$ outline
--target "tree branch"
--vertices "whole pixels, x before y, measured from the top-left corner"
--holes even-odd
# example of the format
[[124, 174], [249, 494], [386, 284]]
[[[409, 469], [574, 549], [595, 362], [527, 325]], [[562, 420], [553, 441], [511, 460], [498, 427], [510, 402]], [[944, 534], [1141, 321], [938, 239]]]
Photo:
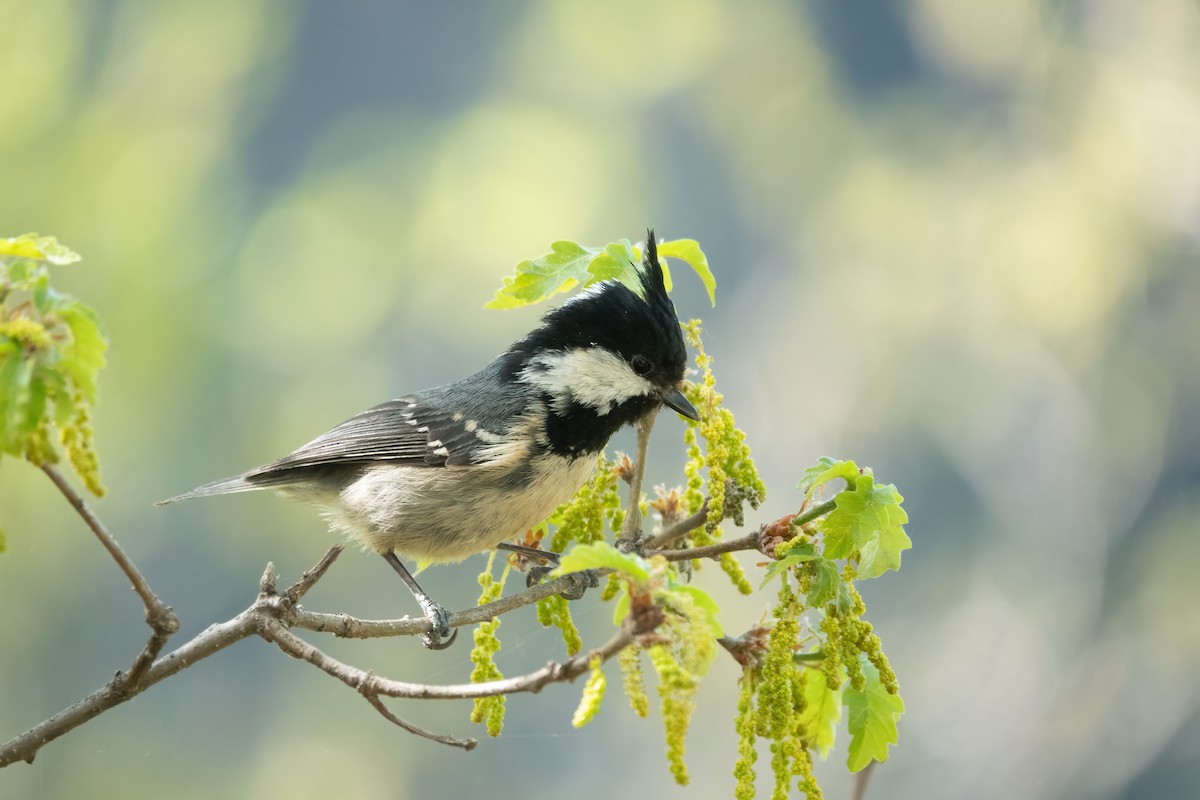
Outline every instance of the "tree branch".
[[144, 604], [147, 623], [157, 632], [163, 632], [166, 636], [178, 630], [179, 624], [171, 608], [165, 605], [156, 595], [131, 559], [125, 553], [116, 540], [59, 471], [53, 465], [43, 464], [41, 468], [85, 522], [127, 577]]
[[77, 703], [0, 746], [0, 768], [21, 760], [32, 763], [38, 751], [47, 744], [102, 713], [133, 698], [155, 684], [257, 632], [257, 606], [253, 606], [230, 620], [211, 626], [195, 638], [155, 662], [145, 672], [141, 681], [136, 684], [127, 684], [120, 674], [111, 682]]
[[[243, 639], [257, 635], [275, 644], [282, 652], [308, 662], [356, 690], [388, 721], [414, 734], [452, 746], [470, 750], [476, 741], [437, 734], [407, 722], [388, 710], [381, 697], [461, 700], [517, 693], [536, 693], [550, 683], [571, 681], [589, 670], [592, 659], [608, 660], [646, 631], [633, 629], [638, 624], [630, 620], [612, 639], [591, 651], [520, 676], [478, 684], [429, 685], [392, 680], [335, 660], [291, 631], [292, 627], [352, 638], [418, 635], [430, 631], [427, 619], [407, 617], [395, 620], [363, 620], [346, 615], [307, 611], [297, 604], [340, 556], [341, 546], [331, 547], [317, 563], [281, 594], [276, 589], [277, 576], [273, 564], [267, 564], [259, 583], [258, 597], [246, 610], [226, 622], [215, 624], [167, 655], [156, 659], [168, 636], [179, 627], [172, 610], [160, 601], [137, 569], [95, 515], [53, 467], [43, 468], [120, 566], [143, 601], [153, 634], [127, 674], [118, 673], [112, 681], [72, 706], [0, 746], [0, 768], [21, 760], [31, 762], [43, 746], [109, 709], [126, 702], [156, 684]], [[576, 580], [569, 574], [490, 603], [451, 614], [450, 625], [457, 627], [483, 622], [572, 588]], [[696, 548], [651, 550], [647, 555], [658, 555], [673, 561], [715, 557], [730, 551], [759, 549], [762, 534], [757, 531], [737, 539]], [[637, 508], [651, 423], [639, 426], [638, 463], [632, 481], [626, 528], [637, 540], [641, 521], [631, 524], [629, 515]], [[704, 523], [704, 509], [649, 540], [668, 543]], [[833, 510], [836, 504], [830, 500], [798, 514], [793, 524], [801, 525]], [[728, 650], [736, 643], [721, 641]]]
[[681, 537], [704, 525], [707, 519], [708, 498], [705, 498], [704, 502], [699, 510], [690, 516], [666, 528], [658, 534], [644, 541], [643, 546], [648, 550], [656, 550], [674, 542]]
[[646, 557], [660, 556], [669, 561], [678, 561], [717, 557], [725, 553], [747, 550], [758, 550], [761, 539], [760, 531], [755, 531], [740, 538], [692, 548], [673, 550], [660, 550], [647, 552]]
[[857, 773], [853, 777], [851, 798], [854, 800], [864, 800], [871, 775], [878, 762], [873, 759]]
[[[389, 620], [360, 619], [347, 614], [335, 614], [309, 611], [298, 607], [291, 622], [291, 627], [332, 634], [341, 638], [380, 638], [428, 633], [431, 629], [429, 621], [423, 617], [405, 617]], [[451, 614], [449, 623], [452, 628], [480, 623], [571, 589], [576, 582], [572, 575], [567, 575], [534, 586], [484, 605], [469, 608]], [[606, 575], [613, 570], [597, 569], [598, 576]]]
[[634, 471], [629, 482], [629, 503], [620, 534], [616, 541], [617, 548], [627, 552], [636, 551], [641, 535], [642, 522], [641, 517], [640, 502], [650, 436], [657, 414], [657, 409], [641, 417], [636, 424], [636, 447]]
[[134, 563], [123, 550], [101, 521], [91, 510], [82, 497], [52, 464], [42, 464], [41, 468], [83, 520], [124, 573], [143, 602], [146, 623], [151, 627], [151, 634], [142, 650], [134, 660], [128, 671], [118, 674], [110, 686], [113, 691], [125, 694], [136, 693], [150, 668], [171, 635], [179, 630], [179, 621], [172, 609], [161, 601], [151, 588]]
[[472, 751], [479, 742], [473, 738], [462, 740], [450, 736], [438, 734], [408, 722], [393, 714], [377, 695], [364, 692], [360, 691], [368, 703], [373, 707], [386, 719], [409, 732], [436, 742], [453, 746], [460, 747], [466, 751]]

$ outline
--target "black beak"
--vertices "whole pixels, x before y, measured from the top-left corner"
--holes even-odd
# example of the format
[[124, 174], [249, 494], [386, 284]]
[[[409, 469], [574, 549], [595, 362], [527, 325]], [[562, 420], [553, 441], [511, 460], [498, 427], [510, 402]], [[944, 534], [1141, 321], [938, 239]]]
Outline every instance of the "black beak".
[[676, 386], [664, 394], [662, 401], [665, 405], [686, 417], [699, 422], [701, 418], [696, 410]]

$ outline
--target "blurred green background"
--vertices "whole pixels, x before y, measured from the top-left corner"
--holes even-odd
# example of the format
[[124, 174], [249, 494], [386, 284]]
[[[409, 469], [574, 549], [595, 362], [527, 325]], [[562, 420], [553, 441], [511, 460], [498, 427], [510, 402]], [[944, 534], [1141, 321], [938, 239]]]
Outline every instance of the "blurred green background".
[[[679, 271], [675, 296], [681, 317], [703, 316], [720, 383], [773, 490], [756, 523], [793, 510], [798, 472], [823, 453], [857, 459], [900, 487], [913, 522], [904, 571], [863, 587], [907, 700], [899, 748], [873, 778], [871, 798], [1158, 798], [1200, 795], [1200, 142], [1200, 7], [1192, 0], [953, 0], [690, 3], [132, 2], [0, 0], [0, 234], [54, 233], [86, 258], [57, 272], [58, 284], [99, 308], [112, 340], [95, 427], [111, 496], [94, 504], [184, 624], [178, 642], [248, 606], [266, 560], [295, 577], [331, 543], [317, 515], [263, 494], [158, 509], [152, 501], [274, 458], [372, 403], [466, 374], [533, 325], [539, 310], [482, 311], [503, 274], [559, 237], [596, 244], [645, 232], [700, 239], [719, 279], [717, 309], [709, 309], [698, 281]], [[659, 721], [635, 719], [614, 687], [597, 722], [579, 732], [568, 725], [578, 686], [511, 699], [505, 735], [467, 755], [401, 733], [333, 680], [253, 639], [192, 668], [0, 774], [3, 798], [162, 797], [731, 797], [735, 665], [720, 659], [702, 691], [688, 750], [694, 786], [676, 790], [666, 769]], [[40, 473], [8, 459], [0, 470], [0, 511], [11, 549], [0, 562], [0, 740], [21, 732], [106, 682], [144, 643], [140, 606], [113, 565]], [[306, 601], [309, 608], [385, 617], [415, 611], [407, 592], [379, 559], [348, 552]], [[399, 679], [457, 682], [469, 675], [469, 641], [435, 654], [408, 640], [351, 643], [312, 638], [334, 655]], [[558, 632], [538, 629], [530, 612], [505, 618], [500, 668], [513, 675], [561, 654]], [[426, 589], [450, 606], [473, 603], [482, 558], [425, 572]], [[467, 704], [403, 703], [398, 713], [442, 731], [472, 735]], [[656, 430], [652, 482], [679, 482], [681, 425], [664, 416]], [[733, 631], [756, 621], [768, 597], [735, 598], [709, 568]], [[593, 594], [577, 605], [587, 641], [600, 641], [610, 612]], [[846, 796], [844, 740], [819, 773], [831, 797]]]

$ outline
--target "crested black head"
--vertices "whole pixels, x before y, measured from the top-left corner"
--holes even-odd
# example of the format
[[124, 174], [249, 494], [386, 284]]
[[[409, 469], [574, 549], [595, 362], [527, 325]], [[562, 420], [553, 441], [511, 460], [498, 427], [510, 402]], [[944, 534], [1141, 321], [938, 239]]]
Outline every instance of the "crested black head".
[[674, 307], [667, 294], [652, 229], [648, 234], [640, 275], [640, 293], [613, 279], [592, 286], [545, 316], [540, 327], [512, 346], [504, 356], [508, 375], [541, 391], [550, 409], [548, 431], [550, 448], [564, 455], [582, 455], [598, 452], [621, 426], [631, 423], [665, 403], [683, 414], [696, 418], [695, 411], [677, 390], [686, 369], [686, 349]]

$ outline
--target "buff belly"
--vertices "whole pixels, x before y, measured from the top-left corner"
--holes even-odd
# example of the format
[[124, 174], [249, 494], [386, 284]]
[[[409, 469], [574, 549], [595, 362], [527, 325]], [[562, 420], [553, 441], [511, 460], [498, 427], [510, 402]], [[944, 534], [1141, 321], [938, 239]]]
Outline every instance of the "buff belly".
[[371, 467], [336, 494], [304, 498], [321, 506], [334, 529], [341, 531], [366, 548], [383, 554], [389, 551], [421, 560], [439, 562], [458, 561], [520, 535], [543, 520], [559, 505], [572, 497], [589, 475], [595, 462], [590, 456], [571, 459], [547, 455], [532, 461], [524, 478], [516, 479], [509, 467], [428, 468], [383, 464]]

